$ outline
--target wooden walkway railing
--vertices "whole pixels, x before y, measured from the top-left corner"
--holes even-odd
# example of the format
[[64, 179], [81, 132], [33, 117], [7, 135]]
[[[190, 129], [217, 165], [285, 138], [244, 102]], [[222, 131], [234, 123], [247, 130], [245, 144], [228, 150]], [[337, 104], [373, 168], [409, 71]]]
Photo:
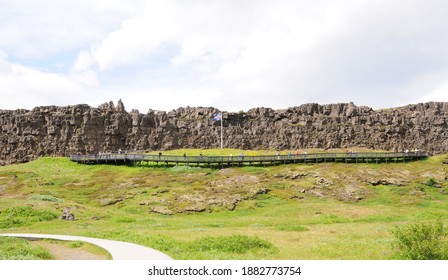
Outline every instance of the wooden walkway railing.
[[332, 162], [355, 163], [372, 163], [405, 162], [427, 158], [429, 154], [425, 152], [419, 151], [417, 152], [381, 152], [359, 153], [318, 153], [291, 155], [234, 156], [185, 156], [155, 155], [134, 153], [118, 154], [84, 155], [70, 155], [71, 161], [86, 164], [103, 164], [126, 165], [147, 165], [151, 163], [170, 165], [169, 164], [181, 165], [214, 166], [254, 165], [269, 165], [299, 163], [313, 163]]

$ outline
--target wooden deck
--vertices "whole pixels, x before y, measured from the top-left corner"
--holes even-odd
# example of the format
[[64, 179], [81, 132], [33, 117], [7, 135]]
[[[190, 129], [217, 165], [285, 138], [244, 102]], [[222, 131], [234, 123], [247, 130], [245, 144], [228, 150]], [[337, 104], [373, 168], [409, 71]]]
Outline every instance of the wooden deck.
[[100, 164], [129, 165], [134, 166], [139, 165], [143, 166], [152, 163], [158, 165], [193, 165], [197, 166], [218, 167], [252, 165], [259, 165], [263, 166], [270, 165], [286, 164], [305, 163], [324, 163], [329, 162], [352, 163], [391, 163], [406, 162], [428, 158], [428, 152], [382, 152], [360, 153], [319, 153], [292, 155], [285, 155], [243, 156], [245, 157], [237, 156], [175, 156], [155, 155], [134, 153], [118, 154], [84, 155], [71, 155], [70, 160], [76, 162], [83, 164]]

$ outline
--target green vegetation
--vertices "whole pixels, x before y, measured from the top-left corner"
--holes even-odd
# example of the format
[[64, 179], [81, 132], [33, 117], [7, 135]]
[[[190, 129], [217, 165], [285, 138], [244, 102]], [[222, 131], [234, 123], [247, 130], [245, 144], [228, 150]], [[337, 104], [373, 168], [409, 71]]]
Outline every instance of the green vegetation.
[[25, 206], [21, 207], [16, 207], [8, 208], [0, 212], [0, 228], [6, 228], [19, 227], [24, 225], [33, 223], [37, 222], [46, 221], [52, 220], [57, 218], [57, 216], [54, 212], [46, 210], [36, 210], [29, 206]]
[[[98, 238], [113, 239], [131, 242], [144, 245], [153, 248], [163, 251], [170, 255], [176, 255], [178, 259], [251, 259], [257, 256], [271, 256], [278, 251], [270, 242], [261, 239], [255, 236], [238, 235], [222, 236], [212, 236], [208, 235], [194, 240], [179, 240], [163, 235], [145, 235], [139, 234], [125, 230], [117, 230], [115, 231], [104, 231], [100, 233], [92, 233], [88, 235]], [[195, 232], [202, 232], [200, 231], [192, 231]]]
[[72, 241], [68, 243], [68, 247], [71, 248], [78, 248], [82, 247], [85, 243], [81, 241]]
[[206, 236], [192, 242], [188, 249], [195, 251], [213, 251], [231, 253], [236, 253], [241, 254], [246, 253], [250, 251], [254, 251], [268, 249], [268, 250], [273, 249], [272, 244], [257, 237], [252, 237], [241, 235], [234, 235], [230, 236], [220, 236], [216, 237], [210, 236]]
[[[175, 167], [88, 165], [76, 164], [65, 158], [41, 158], [30, 163], [0, 167], [0, 232], [22, 232], [79, 235], [132, 242], [161, 250], [176, 259], [385, 259], [408, 258], [404, 255], [397, 255], [391, 245], [396, 238], [393, 232], [397, 225], [439, 222], [446, 225], [448, 221], [448, 194], [447, 169], [443, 162], [447, 155], [409, 163], [367, 164], [352, 164], [334, 163], [283, 165], [266, 167], [243, 167], [215, 169], [180, 166]], [[186, 155], [236, 155], [243, 152], [247, 155], [276, 154], [276, 151], [210, 150], [189, 150], [163, 151], [163, 154]], [[56, 219], [67, 206], [75, 216], [75, 221], [64, 221]]]
[[0, 237], [0, 260], [45, 260], [53, 258], [48, 251], [40, 246], [36, 246], [32, 245], [27, 241], [23, 239], [10, 237]]
[[437, 183], [435, 179], [431, 177], [431, 179], [430, 177], [426, 183], [427, 186], [434, 187], [438, 184]]
[[54, 197], [50, 195], [44, 195], [37, 194], [33, 195], [28, 199], [33, 200], [47, 201], [63, 203], [64, 201], [65, 200]]
[[398, 258], [402, 259], [421, 260], [448, 260], [448, 238], [447, 240], [448, 233], [443, 224], [439, 221], [432, 223], [416, 223], [400, 227], [397, 226], [392, 232], [396, 239], [394, 243], [397, 253]]

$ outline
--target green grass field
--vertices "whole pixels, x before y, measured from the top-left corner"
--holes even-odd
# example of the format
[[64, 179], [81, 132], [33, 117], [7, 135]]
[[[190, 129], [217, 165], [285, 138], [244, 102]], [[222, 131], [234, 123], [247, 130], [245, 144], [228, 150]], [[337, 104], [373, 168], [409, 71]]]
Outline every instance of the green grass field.
[[33, 245], [29, 242], [23, 239], [18, 238], [6, 237], [0, 237], [0, 260], [47, 260], [52, 258], [49, 252], [45, 249], [40, 246]]
[[[0, 167], [0, 233], [40, 233], [78, 235], [128, 241], [158, 249], [177, 259], [397, 259], [390, 244], [394, 240], [391, 231], [395, 226], [416, 222], [439, 220], [448, 225], [448, 165], [441, 163], [448, 156], [436, 156], [425, 160], [407, 163], [371, 164], [352, 164], [334, 163], [285, 165], [266, 167], [242, 167], [219, 169], [176, 167], [137, 167], [75, 164], [64, 158], [42, 158], [26, 164]], [[213, 155], [236, 155], [243, 150], [178, 150], [164, 152], [164, 154]], [[62, 221], [57, 218], [65, 207], [70, 207], [76, 221]], [[246, 155], [275, 154], [275, 151], [244, 151]]]

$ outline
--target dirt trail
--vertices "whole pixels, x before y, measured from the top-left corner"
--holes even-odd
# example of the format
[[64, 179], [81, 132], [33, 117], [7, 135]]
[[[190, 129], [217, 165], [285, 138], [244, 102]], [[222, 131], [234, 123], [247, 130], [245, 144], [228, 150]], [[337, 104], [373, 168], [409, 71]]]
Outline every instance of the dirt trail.
[[47, 241], [42, 240], [40, 241], [33, 241], [31, 242], [42, 247], [48, 250], [55, 260], [106, 260], [110, 259], [106, 255], [96, 254], [88, 251], [83, 248], [84, 246], [77, 248], [71, 248], [67, 246], [67, 243], [54, 243]]

